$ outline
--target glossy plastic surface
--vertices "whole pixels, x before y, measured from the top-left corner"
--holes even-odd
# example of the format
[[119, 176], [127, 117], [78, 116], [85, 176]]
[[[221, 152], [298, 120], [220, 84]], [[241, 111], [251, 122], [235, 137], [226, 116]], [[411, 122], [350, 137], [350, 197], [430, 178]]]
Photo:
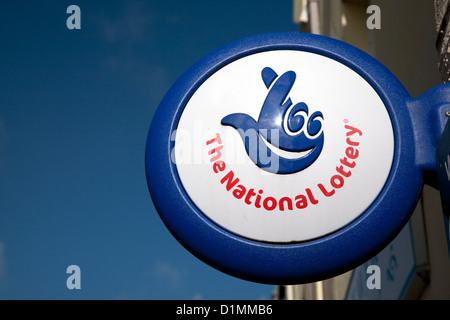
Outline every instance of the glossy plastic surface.
[[[304, 283], [324, 279], [349, 270], [368, 260], [389, 243], [407, 222], [415, 206], [424, 182], [424, 172], [432, 170], [428, 153], [433, 152], [433, 142], [418, 137], [417, 128], [422, 128], [422, 134], [429, 134], [436, 122], [440, 122], [440, 116], [428, 127], [423, 125], [423, 117], [412, 119], [415, 110], [432, 98], [412, 99], [399, 81], [381, 64], [365, 53], [343, 42], [316, 35], [297, 33], [276, 33], [261, 35], [237, 41], [216, 51], [202, 59], [183, 74], [167, 93], [154, 116], [147, 140], [145, 165], [149, 189], [156, 208], [167, 227], [184, 247], [204, 262], [226, 273], [244, 279], [263, 283], [280, 284]], [[319, 54], [338, 61], [355, 71], [375, 89], [384, 103], [391, 119], [395, 141], [394, 159], [389, 177], [383, 189], [373, 204], [352, 223], [332, 234], [303, 243], [283, 244], [266, 243], [245, 239], [225, 230], [206, 217], [189, 198], [180, 181], [175, 164], [171, 160], [171, 152], [174, 146], [171, 138], [186, 104], [197, 89], [208, 77], [227, 64], [251, 54], [271, 50], [298, 50]], [[268, 74], [265, 80], [270, 81]]]

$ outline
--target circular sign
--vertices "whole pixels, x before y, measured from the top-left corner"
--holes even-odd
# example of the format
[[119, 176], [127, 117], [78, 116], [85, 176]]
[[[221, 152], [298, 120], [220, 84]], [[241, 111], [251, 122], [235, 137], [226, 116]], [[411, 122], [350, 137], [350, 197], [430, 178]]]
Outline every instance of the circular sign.
[[296, 283], [313, 281], [344, 272], [362, 263], [383, 248], [400, 231], [412, 212], [423, 183], [422, 174], [414, 162], [414, 136], [406, 102], [410, 97], [395, 77], [377, 61], [354, 47], [326, 37], [299, 33], [280, 33], [262, 35], [238, 41], [209, 55], [190, 68], [172, 87], [162, 101], [153, 119], [147, 140], [146, 157], [147, 182], [156, 208], [171, 233], [192, 253], [207, 263], [234, 276], [265, 283]]
[[[344, 65], [329, 58], [313, 53], [289, 50], [278, 50], [253, 54], [226, 65], [208, 78], [189, 99], [180, 118], [175, 136], [174, 162], [183, 187], [192, 201], [202, 213], [220, 226], [243, 237], [260, 241], [282, 243], [314, 239], [338, 230], [352, 221], [368, 208], [378, 195], [386, 182], [391, 168], [394, 150], [394, 136], [389, 116], [382, 100], [366, 80]], [[267, 71], [275, 77], [267, 87], [263, 81]], [[291, 171], [282, 173], [284, 162], [296, 164]], [[288, 121], [301, 121], [296, 128], [289, 128]], [[309, 127], [315, 120], [318, 128], [315, 133]], [[264, 136], [264, 129], [271, 138], [271, 143]], [[250, 155], [252, 146], [257, 159]], [[300, 147], [287, 149], [288, 144]]]

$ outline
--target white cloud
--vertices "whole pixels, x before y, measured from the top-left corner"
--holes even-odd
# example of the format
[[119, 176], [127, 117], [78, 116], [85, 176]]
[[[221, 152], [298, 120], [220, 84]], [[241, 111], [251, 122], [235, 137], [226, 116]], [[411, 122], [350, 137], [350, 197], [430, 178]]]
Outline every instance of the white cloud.
[[151, 58], [154, 34], [157, 30], [157, 26], [161, 18], [146, 2], [133, 2], [126, 3], [119, 15], [110, 15], [100, 14], [93, 18], [95, 22], [99, 27], [98, 36], [108, 49], [99, 62], [105, 76], [110, 77], [118, 78], [133, 85], [136, 90], [151, 98], [151, 103], [158, 103], [171, 83], [167, 68], [163, 65], [159, 63], [155, 63], [155, 59]]
[[151, 11], [146, 9], [144, 3], [138, 2], [129, 3], [124, 9], [123, 15], [116, 17], [99, 16], [97, 19], [100, 26], [100, 35], [106, 42], [113, 43], [132, 43], [138, 41], [142, 41], [148, 39], [151, 23], [152, 25], [153, 15]]
[[198, 293], [195, 293], [192, 299], [193, 300], [202, 300], [204, 299], [202, 294]]
[[174, 265], [169, 262], [165, 261], [159, 261], [154, 265], [153, 270], [153, 276], [159, 279], [168, 283], [172, 287], [178, 287], [183, 285], [183, 279], [186, 273], [186, 272]]

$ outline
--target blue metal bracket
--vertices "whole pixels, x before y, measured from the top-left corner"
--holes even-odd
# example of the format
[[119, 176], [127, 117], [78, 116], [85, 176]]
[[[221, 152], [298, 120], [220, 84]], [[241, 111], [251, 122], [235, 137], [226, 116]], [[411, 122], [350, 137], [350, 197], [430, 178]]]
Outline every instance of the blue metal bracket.
[[[441, 198], [442, 206], [444, 213], [447, 217], [446, 223], [448, 227], [448, 217], [450, 217], [450, 120], [450, 106], [446, 105], [444, 110], [447, 116], [449, 116], [446, 120], [446, 125], [443, 131], [438, 144], [435, 154], [437, 177]], [[449, 230], [446, 228], [447, 236]]]
[[423, 94], [407, 103], [411, 116], [416, 145], [421, 147], [416, 148], [416, 164], [423, 170], [425, 183], [437, 189], [439, 188], [438, 183], [436, 162], [435, 153], [445, 127], [447, 120], [446, 112], [450, 110], [450, 83], [435, 86]]

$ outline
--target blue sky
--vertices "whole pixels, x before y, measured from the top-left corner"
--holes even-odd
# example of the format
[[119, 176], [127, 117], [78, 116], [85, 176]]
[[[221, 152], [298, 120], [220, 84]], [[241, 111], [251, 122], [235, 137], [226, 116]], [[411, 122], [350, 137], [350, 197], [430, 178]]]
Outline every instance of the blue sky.
[[[21, 1], [3, 0], [0, 4], [0, 85], [0, 299], [269, 299], [274, 286], [253, 283], [228, 276], [206, 265], [187, 252], [169, 233], [157, 215], [150, 198], [145, 180], [144, 163], [145, 142], [152, 117], [160, 101], [173, 82], [191, 65], [208, 53], [234, 40], [261, 33], [281, 31], [296, 31], [298, 26], [292, 23], [292, 0], [210, 1]], [[81, 290], [69, 290], [66, 286], [66, 267], [74, 264], [81, 268]], [[81, 30], [68, 30], [66, 8], [73, 3], [81, 8]]]

